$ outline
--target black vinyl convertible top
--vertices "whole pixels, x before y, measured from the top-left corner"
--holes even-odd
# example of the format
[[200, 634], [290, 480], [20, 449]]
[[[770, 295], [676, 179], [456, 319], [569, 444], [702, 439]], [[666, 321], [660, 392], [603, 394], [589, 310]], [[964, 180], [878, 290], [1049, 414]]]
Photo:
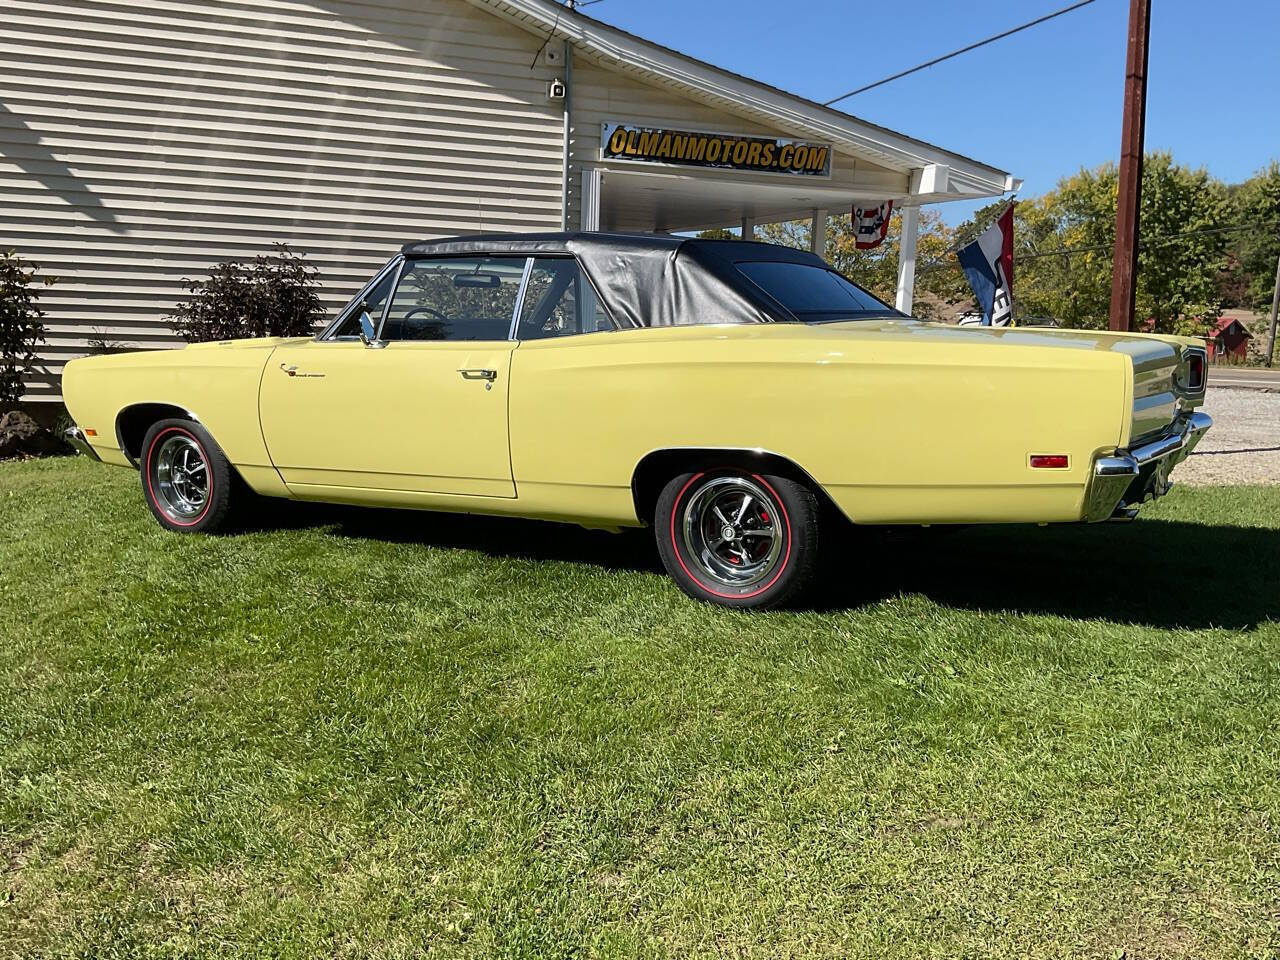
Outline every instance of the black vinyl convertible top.
[[615, 318], [640, 326], [670, 326], [694, 324], [795, 321], [789, 311], [736, 270], [735, 263], [751, 260], [793, 262], [825, 267], [825, 263], [814, 254], [779, 245], [731, 240], [708, 240], [665, 235], [580, 232], [471, 235], [405, 244], [401, 252], [408, 258], [472, 255], [508, 256], [573, 255], [581, 263]]

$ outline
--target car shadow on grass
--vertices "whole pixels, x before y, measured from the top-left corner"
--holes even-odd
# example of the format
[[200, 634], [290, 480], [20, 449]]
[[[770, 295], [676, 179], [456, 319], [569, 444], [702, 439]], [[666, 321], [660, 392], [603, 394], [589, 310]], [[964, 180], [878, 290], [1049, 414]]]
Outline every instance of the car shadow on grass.
[[813, 605], [817, 609], [838, 609], [906, 593], [920, 593], [940, 604], [963, 609], [1095, 619], [1165, 628], [1210, 628], [1249, 629], [1269, 620], [1280, 620], [1280, 595], [1273, 578], [1280, 565], [1280, 534], [1271, 529], [1140, 519], [1132, 523], [1047, 527], [976, 527], [950, 531], [939, 529], [880, 533], [864, 546], [872, 552], [844, 563], [830, 563]]
[[313, 528], [327, 528], [333, 536], [394, 543], [419, 544], [425, 547], [471, 550], [493, 557], [583, 563], [614, 571], [663, 572], [649, 529], [625, 529], [619, 534], [566, 524], [505, 517], [335, 505], [294, 501], [271, 501], [270, 508], [241, 527], [242, 532]]
[[[854, 609], [904, 593], [916, 593], [953, 608], [1104, 620], [1169, 628], [1251, 628], [1269, 620], [1280, 620], [1280, 595], [1267, 573], [1280, 569], [1280, 534], [1268, 529], [1141, 519], [1131, 524], [1046, 527], [1026, 526], [879, 530], [844, 526], [824, 555], [822, 576], [801, 609], [826, 612]], [[511, 518], [279, 502], [248, 529], [265, 530], [321, 528], [338, 537], [476, 551], [492, 557], [582, 563], [613, 571], [662, 573], [650, 530], [590, 531], [571, 525]]]

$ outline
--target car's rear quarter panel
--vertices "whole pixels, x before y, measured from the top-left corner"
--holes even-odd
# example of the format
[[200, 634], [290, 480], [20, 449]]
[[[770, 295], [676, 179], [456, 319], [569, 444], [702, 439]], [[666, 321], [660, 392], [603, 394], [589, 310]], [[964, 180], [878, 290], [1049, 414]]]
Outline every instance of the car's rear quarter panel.
[[[631, 478], [638, 462], [651, 451], [675, 448], [761, 448], [792, 460], [817, 481], [851, 520], [866, 523], [1050, 522], [1079, 520], [1093, 455], [1118, 444], [1126, 417], [1127, 359], [1116, 354], [1001, 344], [913, 342], [908, 338], [788, 325], [756, 325], [631, 331], [521, 344], [513, 363], [510, 424], [512, 462], [519, 495], [545, 516], [572, 502], [598, 515], [631, 512]], [[1029, 455], [1067, 453], [1067, 470], [1032, 470]]]

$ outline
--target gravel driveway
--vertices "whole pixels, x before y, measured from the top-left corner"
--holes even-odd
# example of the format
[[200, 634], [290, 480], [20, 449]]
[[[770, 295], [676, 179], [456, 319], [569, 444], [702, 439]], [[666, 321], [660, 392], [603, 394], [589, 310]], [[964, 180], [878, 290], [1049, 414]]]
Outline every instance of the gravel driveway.
[[1280, 484], [1280, 394], [1255, 390], [1210, 387], [1203, 409], [1214, 418], [1214, 425], [1190, 457], [1174, 470], [1174, 482], [1196, 485], [1229, 484]]

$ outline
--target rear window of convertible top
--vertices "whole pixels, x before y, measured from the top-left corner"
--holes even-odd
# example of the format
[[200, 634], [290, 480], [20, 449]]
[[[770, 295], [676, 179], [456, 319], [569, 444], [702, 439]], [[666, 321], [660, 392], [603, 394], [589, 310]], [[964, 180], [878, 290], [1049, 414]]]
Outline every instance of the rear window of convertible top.
[[814, 322], [900, 315], [897, 311], [829, 268], [796, 262], [751, 260], [735, 262], [738, 270], [802, 321]]

